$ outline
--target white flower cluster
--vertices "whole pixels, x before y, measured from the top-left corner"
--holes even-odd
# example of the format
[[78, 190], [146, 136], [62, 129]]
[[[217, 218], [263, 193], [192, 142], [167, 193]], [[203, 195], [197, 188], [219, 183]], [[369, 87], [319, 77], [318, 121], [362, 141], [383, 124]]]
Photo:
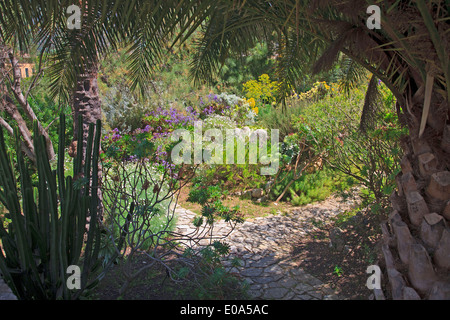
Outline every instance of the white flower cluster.
[[235, 128], [234, 131], [234, 136], [242, 140], [247, 139], [247, 138], [252, 142], [256, 142], [258, 137], [259, 137], [259, 139], [267, 141], [268, 139], [268, 135], [266, 130], [262, 129], [251, 130], [249, 127], [244, 127], [242, 128]]
[[247, 125], [251, 125], [255, 124], [255, 117], [257, 116], [255, 112], [251, 109], [249, 109], [246, 115], [244, 122]]
[[222, 93], [216, 96], [223, 103], [231, 107], [224, 114], [235, 121], [241, 125], [251, 125], [255, 124], [255, 119], [256, 115], [254, 111], [250, 107], [246, 100], [236, 95], [227, 93]]
[[214, 114], [209, 116], [203, 121], [203, 127], [205, 130], [210, 129], [232, 129], [236, 128], [237, 125], [235, 121], [226, 116], [223, 116]]
[[227, 93], [224, 92], [224, 93], [219, 94], [218, 97], [220, 99], [230, 106], [231, 107], [233, 107], [240, 104], [244, 101], [244, 99], [236, 95]]

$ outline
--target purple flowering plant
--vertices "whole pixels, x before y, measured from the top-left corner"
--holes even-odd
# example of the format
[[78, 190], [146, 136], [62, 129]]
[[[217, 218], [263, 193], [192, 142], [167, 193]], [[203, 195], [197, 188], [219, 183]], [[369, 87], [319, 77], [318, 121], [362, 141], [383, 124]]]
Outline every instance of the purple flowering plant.
[[166, 136], [174, 130], [181, 128], [190, 129], [188, 128], [193, 127], [194, 122], [197, 118], [197, 114], [192, 107], [188, 107], [185, 113], [181, 112], [175, 108], [166, 109], [159, 107], [158, 109], [147, 114], [142, 121], [144, 125], [149, 127], [153, 134]]
[[168, 169], [173, 170], [174, 166], [170, 164], [169, 157], [170, 151], [174, 144], [170, 141], [169, 134], [178, 128], [193, 129], [193, 125], [197, 118], [197, 114], [192, 107], [188, 107], [185, 113], [173, 108], [167, 109], [159, 108], [145, 115], [142, 121], [142, 127], [130, 132], [122, 132], [117, 128], [106, 134], [102, 140], [102, 159], [106, 165], [109, 161], [132, 161], [140, 159], [147, 159], [152, 161], [163, 169]]
[[204, 119], [212, 114], [223, 115], [231, 108], [226, 101], [225, 101], [221, 98], [215, 94], [211, 93], [204, 98], [206, 99], [200, 98], [199, 107], [200, 108], [199, 117], [200, 119]]

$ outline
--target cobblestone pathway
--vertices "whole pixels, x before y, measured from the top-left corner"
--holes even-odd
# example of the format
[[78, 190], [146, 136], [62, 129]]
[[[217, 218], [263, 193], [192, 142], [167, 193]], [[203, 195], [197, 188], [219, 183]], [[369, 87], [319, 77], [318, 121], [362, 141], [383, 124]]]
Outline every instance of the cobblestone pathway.
[[[231, 248], [230, 257], [239, 257], [242, 265], [231, 270], [240, 275], [249, 285], [249, 293], [253, 299], [320, 300], [336, 300], [340, 298], [329, 286], [297, 266], [296, 262], [290, 260], [292, 245], [297, 237], [301, 237], [315, 229], [314, 223], [320, 221], [325, 222], [353, 204], [350, 202], [343, 204], [330, 197], [326, 202], [310, 205], [292, 211], [287, 215], [273, 215], [246, 220], [243, 224], [237, 226], [226, 239]], [[194, 228], [190, 222], [197, 215], [190, 211], [179, 207], [175, 210], [178, 215], [178, 232], [185, 233], [193, 232]], [[219, 237], [232, 231], [230, 226], [222, 221], [215, 224], [213, 235]], [[231, 259], [223, 261], [225, 266], [231, 266]]]
[[[231, 267], [231, 258], [238, 257], [241, 262], [240, 266], [232, 268], [232, 272], [240, 275], [249, 285], [249, 293], [253, 299], [318, 300], [335, 300], [340, 298], [329, 286], [297, 266], [295, 262], [290, 260], [291, 246], [297, 238], [301, 237], [314, 230], [316, 222], [321, 221], [325, 222], [352, 205], [351, 201], [344, 204], [330, 197], [324, 202], [313, 205], [309, 205], [292, 211], [287, 215], [272, 215], [250, 219], [239, 225], [230, 234], [231, 228], [227, 223], [222, 221], [215, 224], [213, 235], [219, 238], [226, 234], [230, 233], [226, 239], [232, 249], [229, 258], [223, 261], [224, 265]], [[178, 206], [175, 211], [178, 217], [177, 232], [187, 234], [195, 231], [191, 221], [197, 214]], [[9, 288], [0, 276], [0, 300], [7, 300], [16, 299]]]

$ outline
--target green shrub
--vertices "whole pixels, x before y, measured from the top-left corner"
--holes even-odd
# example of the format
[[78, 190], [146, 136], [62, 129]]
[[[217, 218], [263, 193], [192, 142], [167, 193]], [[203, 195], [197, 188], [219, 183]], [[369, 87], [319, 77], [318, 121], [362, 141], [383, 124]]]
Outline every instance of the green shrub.
[[[285, 194], [282, 200], [289, 200], [293, 206], [300, 206], [311, 203], [324, 200], [334, 193], [342, 192], [353, 186], [355, 182], [353, 179], [349, 179], [343, 174], [328, 167], [321, 168], [308, 173], [304, 173], [299, 179], [293, 182], [289, 189], [289, 193]], [[278, 180], [280, 182], [275, 184], [271, 189], [271, 195], [273, 198], [277, 198], [285, 188], [292, 176], [292, 172], [289, 172], [281, 175]]]
[[[223, 148], [223, 159], [222, 164], [211, 164], [203, 163], [197, 171], [197, 175], [203, 185], [219, 185], [223, 188], [230, 191], [235, 190], [241, 191], [251, 188], [263, 187], [269, 176], [261, 175], [261, 168], [267, 166], [262, 164], [258, 153], [258, 161], [254, 164], [249, 162], [249, 153], [250, 149], [248, 141], [248, 138], [245, 138], [247, 142], [244, 155], [245, 163], [241, 164], [227, 164], [226, 147]], [[270, 135], [268, 131], [269, 140], [267, 144], [267, 155], [271, 155]], [[236, 142], [234, 148], [235, 162], [237, 162], [238, 147]]]
[[125, 131], [131, 132], [142, 126], [142, 120], [148, 112], [152, 111], [152, 106], [139, 101], [137, 97], [132, 93], [131, 93], [129, 88], [123, 85], [117, 84], [116, 86], [109, 88], [106, 92], [102, 94], [102, 108], [103, 118], [105, 123], [104, 127], [108, 130], [115, 128]]
[[379, 109], [371, 112], [372, 122], [364, 133], [360, 128], [360, 124], [366, 86], [361, 86], [351, 91], [349, 95], [339, 92], [335, 92], [318, 101], [306, 105], [302, 110], [301, 115], [293, 118], [293, 125], [300, 132], [307, 128], [314, 134], [314, 148], [326, 154], [325, 160], [329, 166], [353, 178], [368, 190], [367, 194], [362, 194], [366, 204], [375, 203], [375, 207], [383, 207], [387, 205], [387, 200], [395, 185], [395, 176], [398, 172], [401, 154], [399, 142], [402, 135], [406, 134], [406, 128], [401, 127], [395, 114], [393, 94], [384, 85], [379, 84], [380, 98], [377, 104]]
[[267, 74], [271, 77], [273, 77], [275, 60], [270, 58], [274, 55], [273, 48], [268, 47], [267, 43], [257, 43], [254, 48], [250, 49], [248, 55], [236, 57], [227, 58], [220, 71], [219, 78], [220, 76], [220, 81], [224, 83], [238, 94], [242, 94], [242, 83], [258, 78], [262, 74]]
[[276, 107], [267, 104], [259, 108], [258, 118], [258, 122], [262, 127], [272, 129], [279, 129], [279, 137], [282, 142], [287, 135], [297, 132], [292, 121], [293, 116], [298, 116], [301, 111], [302, 105], [300, 104], [289, 106], [284, 110], [280, 107]]

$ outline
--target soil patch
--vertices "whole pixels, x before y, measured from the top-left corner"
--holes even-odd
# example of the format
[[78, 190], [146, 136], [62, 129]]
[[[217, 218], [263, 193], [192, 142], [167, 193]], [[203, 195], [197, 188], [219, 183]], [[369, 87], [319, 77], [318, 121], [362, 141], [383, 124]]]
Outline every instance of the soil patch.
[[[225, 206], [231, 207], [238, 206], [246, 218], [253, 218], [267, 216], [275, 214], [279, 214], [288, 213], [294, 208], [290, 203], [284, 202], [277, 203], [269, 201], [260, 203], [250, 200], [246, 199], [242, 199], [236, 196], [227, 195], [223, 197], [222, 201]], [[182, 207], [189, 210], [201, 215], [201, 205], [194, 203], [188, 201], [189, 191], [190, 185], [185, 185], [180, 191], [178, 199], [178, 204]]]
[[363, 300], [372, 299], [372, 291], [366, 287], [366, 282], [369, 275], [365, 272], [369, 265], [378, 264], [381, 258], [378, 244], [381, 238], [380, 223], [383, 217], [369, 213], [368, 210], [358, 213], [345, 221], [340, 220], [339, 218], [328, 224], [319, 226], [315, 231], [299, 239], [293, 245], [292, 260], [297, 262], [299, 266], [336, 290], [341, 298], [353, 300]]

